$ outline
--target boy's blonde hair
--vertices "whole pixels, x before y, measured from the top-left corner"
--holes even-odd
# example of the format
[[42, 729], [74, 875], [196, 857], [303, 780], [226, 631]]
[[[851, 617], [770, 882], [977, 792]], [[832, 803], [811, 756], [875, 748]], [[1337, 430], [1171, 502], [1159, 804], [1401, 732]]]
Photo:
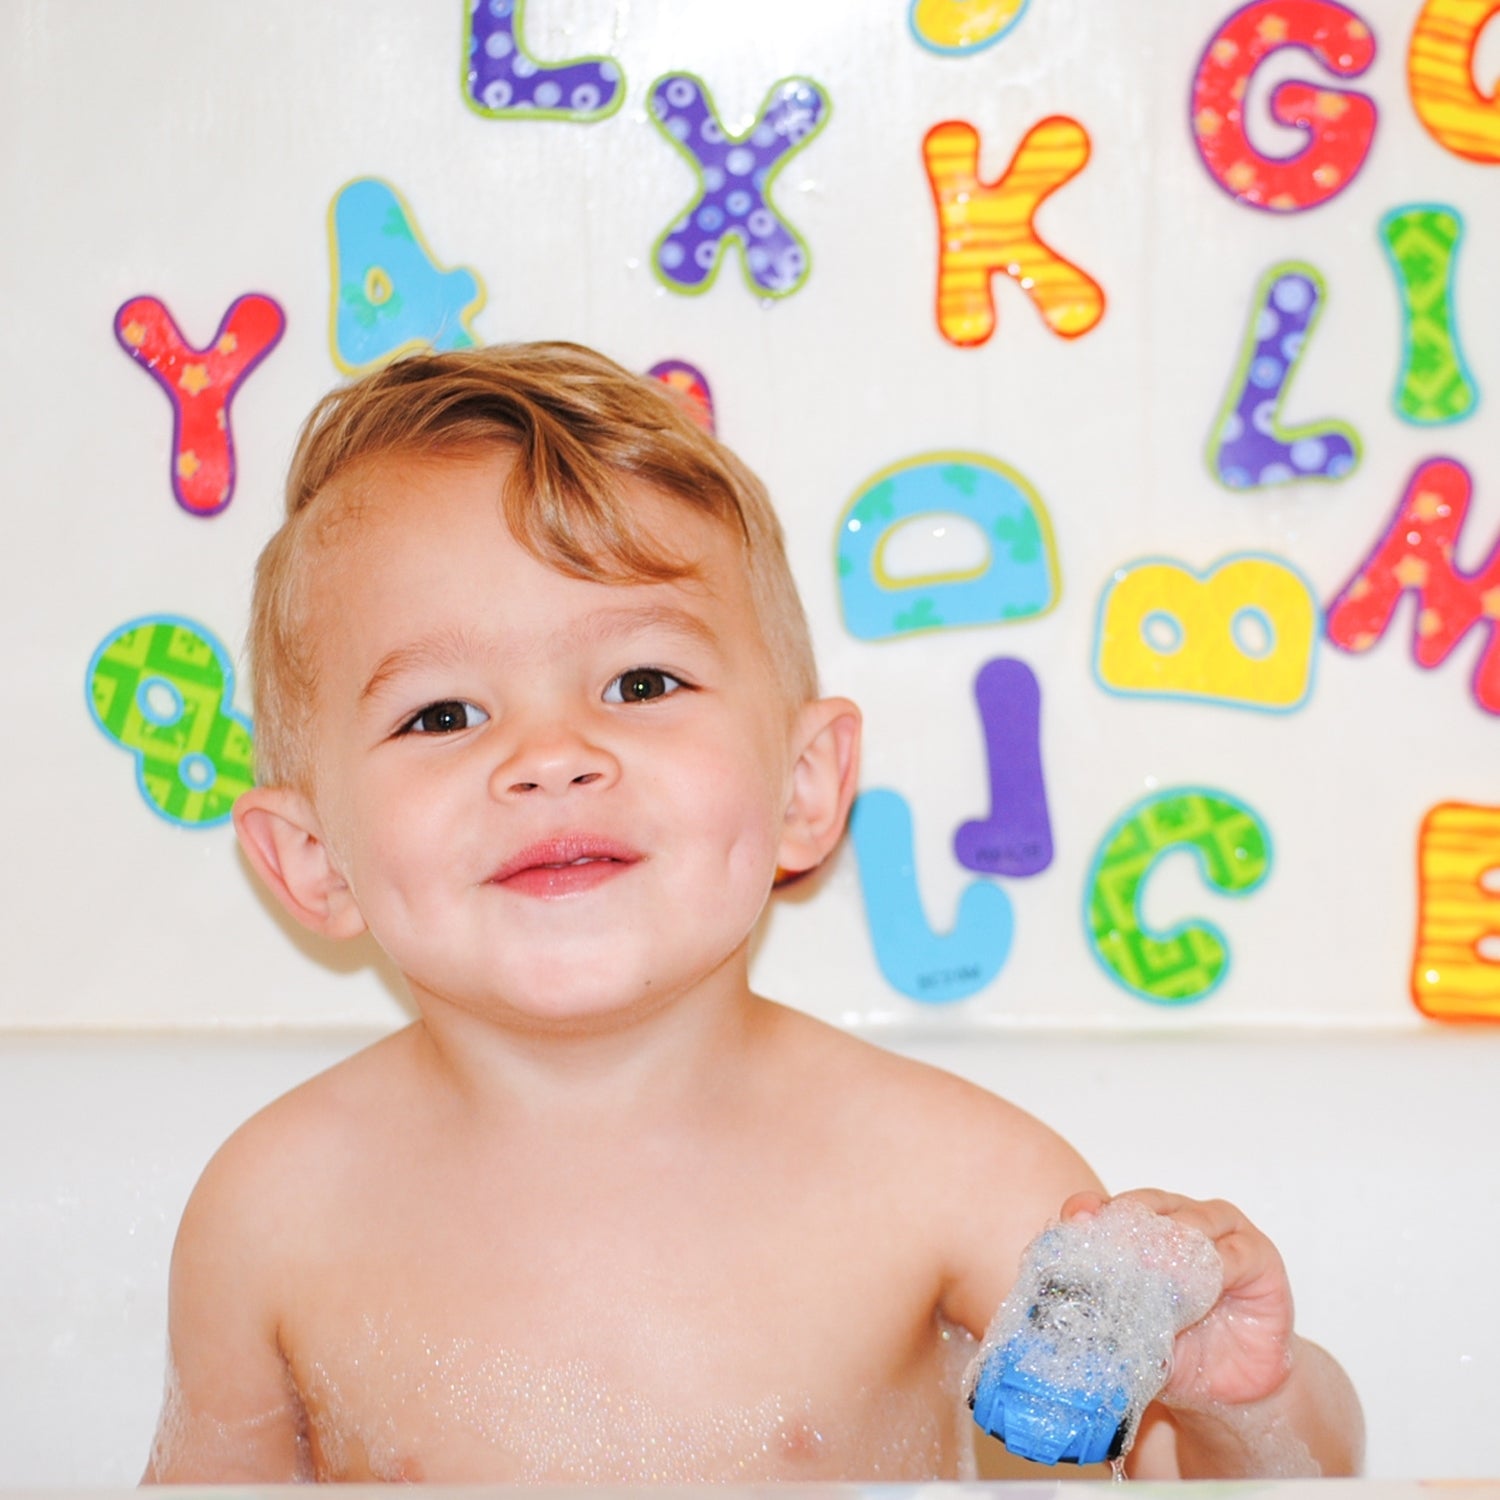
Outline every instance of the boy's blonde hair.
[[766, 648], [792, 703], [806, 702], [817, 694], [816, 670], [805, 617], [787, 561], [782, 531], [763, 485], [741, 461], [688, 414], [685, 402], [656, 380], [633, 374], [601, 354], [578, 345], [557, 342], [503, 345], [403, 358], [323, 397], [304, 424], [287, 479], [285, 521], [261, 554], [256, 570], [249, 638], [254, 703], [256, 769], [261, 784], [308, 786], [314, 766], [309, 731], [317, 668], [305, 631], [312, 575], [305, 564], [327, 530], [319, 500], [339, 478], [381, 457], [454, 457], [503, 446], [514, 459], [498, 501], [510, 533], [538, 560], [564, 574], [603, 583], [660, 582], [691, 576], [693, 565], [645, 535], [620, 485], [623, 478], [636, 479], [706, 515], [738, 535]]

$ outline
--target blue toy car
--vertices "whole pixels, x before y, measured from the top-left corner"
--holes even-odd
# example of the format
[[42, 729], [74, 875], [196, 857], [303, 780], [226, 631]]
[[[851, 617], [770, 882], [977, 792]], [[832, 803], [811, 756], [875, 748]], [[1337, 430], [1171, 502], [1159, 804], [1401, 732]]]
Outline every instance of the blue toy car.
[[1096, 1304], [1087, 1288], [1050, 1281], [1041, 1286], [1022, 1329], [988, 1355], [968, 1401], [977, 1423], [1019, 1457], [1050, 1465], [1065, 1462], [1088, 1464], [1117, 1458], [1126, 1450], [1130, 1424], [1130, 1393], [1127, 1372], [1112, 1354], [1112, 1341], [1099, 1335]]

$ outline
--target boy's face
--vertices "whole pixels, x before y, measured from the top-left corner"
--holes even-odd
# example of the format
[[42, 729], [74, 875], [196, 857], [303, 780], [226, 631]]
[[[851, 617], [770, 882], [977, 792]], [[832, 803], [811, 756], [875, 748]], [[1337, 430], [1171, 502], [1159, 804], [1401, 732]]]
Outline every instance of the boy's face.
[[513, 541], [498, 503], [508, 457], [499, 452], [477, 457], [388, 463], [361, 484], [358, 499], [327, 498], [347, 508], [310, 564], [315, 596], [307, 617], [317, 661], [315, 808], [322, 836], [365, 921], [423, 999], [535, 1027], [648, 1009], [744, 962], [745, 947], [773, 879], [792, 784], [794, 712], [769, 662], [734, 537], [682, 505], [624, 481], [644, 528], [696, 563], [699, 576], [678, 583], [602, 585], [553, 572]]

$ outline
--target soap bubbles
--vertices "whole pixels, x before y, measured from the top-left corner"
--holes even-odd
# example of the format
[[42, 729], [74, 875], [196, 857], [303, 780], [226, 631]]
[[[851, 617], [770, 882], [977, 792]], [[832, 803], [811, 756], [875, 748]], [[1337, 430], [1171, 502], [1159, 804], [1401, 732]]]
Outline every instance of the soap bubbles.
[[1114, 1199], [1091, 1218], [1053, 1224], [1026, 1248], [1017, 1282], [992, 1321], [964, 1383], [977, 1422], [1019, 1456], [1045, 1463], [1121, 1460], [1132, 1444], [1142, 1412], [1167, 1381], [1176, 1333], [1203, 1318], [1219, 1298], [1223, 1270], [1212, 1241], [1130, 1198]]

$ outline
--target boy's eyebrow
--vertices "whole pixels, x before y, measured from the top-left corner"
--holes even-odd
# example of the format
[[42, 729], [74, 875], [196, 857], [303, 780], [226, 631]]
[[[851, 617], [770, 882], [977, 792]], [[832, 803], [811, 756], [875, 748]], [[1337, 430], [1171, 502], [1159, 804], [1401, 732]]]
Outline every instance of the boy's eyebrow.
[[381, 658], [360, 691], [359, 698], [362, 702], [377, 694], [392, 679], [405, 672], [426, 668], [453, 665], [473, 653], [474, 639], [467, 630], [450, 628], [435, 632], [412, 643], [392, 650]]
[[718, 635], [707, 621], [690, 611], [667, 603], [654, 603], [634, 606], [603, 608], [583, 617], [563, 636], [567, 643], [602, 641], [628, 636], [639, 631], [654, 629], [663, 630], [712, 646], [719, 644]]
[[[660, 603], [618, 608], [603, 608], [585, 616], [553, 639], [560, 649], [625, 637], [647, 629], [663, 630], [711, 646], [719, 645], [719, 637], [712, 627], [695, 613], [669, 604]], [[361, 703], [379, 693], [388, 682], [406, 672], [453, 665], [483, 653], [483, 645], [473, 632], [460, 628], [448, 628], [386, 653], [376, 665], [359, 693]]]

